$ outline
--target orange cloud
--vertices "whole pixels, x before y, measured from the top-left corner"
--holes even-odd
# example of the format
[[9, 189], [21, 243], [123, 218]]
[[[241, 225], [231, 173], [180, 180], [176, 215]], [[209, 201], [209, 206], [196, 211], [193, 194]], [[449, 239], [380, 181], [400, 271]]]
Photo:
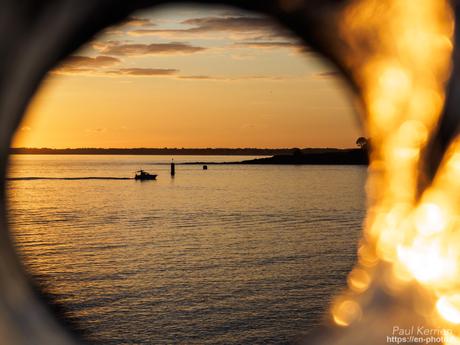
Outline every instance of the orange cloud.
[[243, 47], [243, 48], [268, 49], [292, 49], [298, 52], [310, 52], [311, 50], [310, 48], [300, 43], [288, 41], [245, 41], [246, 42], [241, 42], [234, 45], [234, 46], [239, 48]]
[[128, 34], [136, 36], [186, 37], [210, 38], [202, 35], [214, 32], [220, 33], [225, 32], [235, 37], [247, 39], [267, 39], [286, 38], [292, 36], [286, 30], [281, 28], [273, 21], [267, 18], [255, 16], [220, 16], [193, 18], [181, 22], [182, 25], [193, 26], [189, 28], [179, 29], [140, 29], [129, 31]]
[[150, 27], [155, 26], [157, 25], [151, 21], [153, 20], [146, 18], [144, 18], [132, 16], [130, 17], [129, 17], [121, 24], [125, 26], [140, 27]]
[[177, 74], [180, 71], [177, 69], [145, 68], [120, 68], [107, 70], [107, 68], [121, 62], [122, 61], [114, 57], [106, 56], [89, 57], [85, 56], [71, 56], [63, 62], [60, 66], [52, 72], [56, 74], [75, 75], [75, 74], [91, 76], [164, 76]]
[[179, 72], [179, 70], [175, 69], [169, 69], [147, 68], [120, 68], [120, 69], [108, 71], [105, 73], [113, 75], [140, 76], [168, 76], [173, 75]]
[[168, 54], [189, 54], [199, 52], [205, 50], [206, 48], [191, 45], [187, 43], [179, 42], [160, 43], [144, 44], [138, 43], [134, 44], [128, 43], [123, 43], [116, 41], [109, 41], [107, 42], [97, 42], [92, 45], [93, 48], [104, 54], [119, 56], [136, 56], [145, 55]]
[[85, 72], [90, 71], [101, 68], [108, 67], [112, 66], [121, 62], [119, 59], [113, 57], [107, 56], [98, 56], [94, 57], [80, 56], [74, 55], [76, 56], [70, 56], [59, 65], [53, 72], [59, 74], [69, 74]]
[[319, 79], [324, 79], [340, 77], [341, 75], [341, 73], [337, 71], [324, 71], [326, 72], [321, 72], [314, 75], [314, 78]]
[[179, 79], [186, 80], [192, 80], [215, 81], [240, 81], [244, 80], [247, 81], [256, 80], [277, 81], [281, 81], [286, 80], [291, 78], [284, 76], [279, 76], [257, 75], [249, 75], [232, 77], [224, 76], [197, 75], [181, 75], [176, 77]]

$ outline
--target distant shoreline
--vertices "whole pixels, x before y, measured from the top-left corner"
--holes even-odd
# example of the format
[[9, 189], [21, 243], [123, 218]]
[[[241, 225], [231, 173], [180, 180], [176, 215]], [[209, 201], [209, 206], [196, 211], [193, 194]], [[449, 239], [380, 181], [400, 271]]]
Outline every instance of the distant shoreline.
[[258, 158], [247, 160], [232, 162], [186, 162], [181, 164], [188, 165], [258, 165], [369, 165], [368, 152], [363, 149], [343, 149], [343, 150], [320, 152], [304, 153], [299, 151], [289, 154], [274, 155], [270, 157]]
[[13, 154], [50, 155], [136, 155], [193, 156], [261, 156], [261, 158], [257, 158], [232, 162], [209, 162], [203, 161], [187, 162], [177, 163], [183, 165], [211, 165], [236, 164], [251, 165], [255, 164], [260, 165], [365, 165], [369, 164], [367, 150], [363, 149], [310, 148], [302, 149], [255, 149], [251, 148], [237, 149], [220, 148], [212, 149], [172, 149], [166, 148], [162, 149], [154, 148], [121, 149], [115, 148], [111, 149], [89, 148], [74, 149], [24, 148], [14, 148], [9, 151]]
[[[50, 155], [191, 155], [214, 156], [262, 156], [291, 155], [295, 149], [291, 148], [270, 149], [248, 148], [69, 148], [63, 149], [41, 148], [11, 148], [9, 152], [12, 154]], [[344, 152], [350, 149], [324, 148], [305, 148], [300, 150], [304, 154], [311, 154], [339, 152]]]
[[278, 165], [369, 165], [368, 150], [360, 149], [347, 149], [345, 150], [331, 152], [309, 153], [304, 153], [298, 152], [294, 154], [286, 155], [275, 155], [271, 157], [263, 158], [257, 158], [255, 159], [242, 161], [240, 164]]

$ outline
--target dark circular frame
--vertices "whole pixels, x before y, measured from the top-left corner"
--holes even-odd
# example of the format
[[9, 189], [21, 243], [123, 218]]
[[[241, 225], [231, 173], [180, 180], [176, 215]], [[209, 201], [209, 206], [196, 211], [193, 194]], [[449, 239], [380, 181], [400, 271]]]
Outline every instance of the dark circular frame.
[[[0, 90], [0, 168], [2, 193], [0, 199], [0, 332], [2, 344], [21, 345], [25, 344], [46, 345], [58, 344], [67, 345], [80, 343], [51, 310], [38, 290], [34, 289], [22, 266], [13, 246], [8, 229], [7, 212], [7, 201], [5, 191], [9, 149], [13, 135], [23, 116], [28, 104], [47, 72], [68, 55], [90, 40], [100, 31], [123, 20], [134, 11], [166, 4], [189, 3], [227, 5], [268, 15], [293, 32], [306, 44], [321, 54], [341, 71], [345, 79], [359, 98], [360, 91], [351, 71], [347, 69], [343, 56], [347, 48], [340, 35], [338, 23], [342, 11], [350, 1], [338, 0], [210, 0], [190, 1], [144, 0], [93, 0], [89, 1], [73, 0], [2, 0], [0, 4]], [[460, 75], [454, 62], [454, 72], [449, 85], [448, 96], [443, 116], [431, 145], [432, 156], [427, 171], [435, 170], [442, 152], [458, 131], [460, 121], [455, 114], [460, 93]], [[453, 55], [460, 61], [456, 43]], [[455, 1], [454, 8], [458, 13]]]

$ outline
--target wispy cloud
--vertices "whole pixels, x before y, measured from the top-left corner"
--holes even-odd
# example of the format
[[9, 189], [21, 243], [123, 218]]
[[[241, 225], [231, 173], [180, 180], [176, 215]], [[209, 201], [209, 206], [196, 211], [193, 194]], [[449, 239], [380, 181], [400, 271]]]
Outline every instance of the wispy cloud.
[[190, 26], [182, 29], [140, 29], [129, 31], [128, 33], [135, 36], [185, 37], [206, 38], [205, 34], [214, 33], [226, 33], [233, 37], [241, 39], [263, 39], [290, 38], [292, 37], [286, 30], [281, 28], [270, 19], [258, 16], [244, 16], [231, 15], [227, 16], [217, 16], [193, 18], [182, 21], [180, 24]]
[[267, 49], [291, 49], [297, 52], [301, 52], [305, 53], [307, 52], [311, 52], [310, 48], [304, 45], [299, 42], [285, 41], [242, 41], [244, 42], [235, 43], [233, 47], [242, 48]]
[[216, 80], [216, 78], [211, 76], [205, 75], [182, 75], [177, 77], [180, 79], [191, 80]]
[[157, 26], [157, 24], [153, 22], [150, 18], [143, 18], [134, 16], [130, 16], [124, 21], [120, 24], [115, 26], [108, 27], [102, 31], [103, 34], [120, 36], [126, 34], [126, 30], [132, 30], [136, 28], [151, 28]]
[[125, 26], [138, 27], [151, 27], [156, 26], [156, 24], [152, 22], [152, 20], [148, 18], [143, 18], [134, 16], [130, 16], [121, 24]]
[[279, 81], [294, 78], [289, 76], [259, 75], [221, 76], [201, 74], [180, 74], [180, 70], [175, 68], [150, 68], [122, 67], [113, 68], [113, 66], [121, 63], [122, 61], [113, 57], [102, 55], [97, 57], [77, 56], [71, 56], [56, 69], [52, 72], [56, 74], [66, 74], [86, 76], [111, 77], [171, 77], [176, 79], [185, 80], [220, 81], [266, 80], [269, 81]]
[[337, 71], [327, 71], [323, 72], [320, 72], [313, 75], [314, 78], [317, 79], [323, 79], [336, 78], [341, 76], [341, 73]]
[[179, 69], [151, 68], [113, 68], [113, 66], [121, 63], [121, 60], [108, 56], [98, 56], [94, 57], [80, 56], [72, 56], [67, 59], [57, 68], [52, 72], [56, 74], [91, 76], [159, 76], [170, 76], [179, 73]]
[[283, 81], [289, 79], [293, 79], [288, 76], [281, 76], [259, 75], [248, 75], [229, 77], [231, 76], [223, 76], [201, 75], [180, 75], [176, 78], [184, 80], [192, 80], [215, 81], [249, 81], [253, 80], [278, 81]]
[[93, 48], [101, 53], [108, 55], [123, 56], [139, 56], [146, 55], [169, 54], [190, 54], [199, 52], [205, 50], [206, 48], [190, 45], [192, 44], [181, 42], [157, 43], [146, 44], [136, 43], [124, 43], [117, 41], [110, 41], [106, 42], [97, 42], [92, 45]]
[[150, 77], [155, 76], [169, 76], [177, 74], [180, 71], [176, 69], [169, 69], [149, 68], [119, 68], [121, 69], [112, 70], [105, 72], [110, 75], [133, 76], [146, 76]]
[[237, 44], [234, 45], [239, 46], [247, 47], [260, 48], [266, 48], [270, 49], [275, 48], [293, 48], [293, 47], [297, 48], [299, 45], [295, 43], [291, 42], [283, 41], [259, 41], [261, 42], [254, 41], [250, 41], [248, 42], [244, 42]]
[[81, 73], [112, 66], [122, 62], [118, 59], [113, 57], [103, 55], [94, 57], [82, 56], [75, 55], [69, 57], [60, 64], [53, 72], [59, 74], [72, 74]]

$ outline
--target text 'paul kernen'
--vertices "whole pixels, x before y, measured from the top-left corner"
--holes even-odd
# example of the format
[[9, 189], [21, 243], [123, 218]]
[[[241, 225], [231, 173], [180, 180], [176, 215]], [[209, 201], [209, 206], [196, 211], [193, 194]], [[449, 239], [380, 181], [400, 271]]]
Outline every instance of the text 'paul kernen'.
[[436, 328], [428, 328], [422, 325], [423, 326], [413, 326], [406, 328], [402, 328], [398, 326], [394, 326], [392, 330], [392, 336], [408, 336], [412, 335], [417, 336], [452, 336], [454, 332], [450, 329]]

